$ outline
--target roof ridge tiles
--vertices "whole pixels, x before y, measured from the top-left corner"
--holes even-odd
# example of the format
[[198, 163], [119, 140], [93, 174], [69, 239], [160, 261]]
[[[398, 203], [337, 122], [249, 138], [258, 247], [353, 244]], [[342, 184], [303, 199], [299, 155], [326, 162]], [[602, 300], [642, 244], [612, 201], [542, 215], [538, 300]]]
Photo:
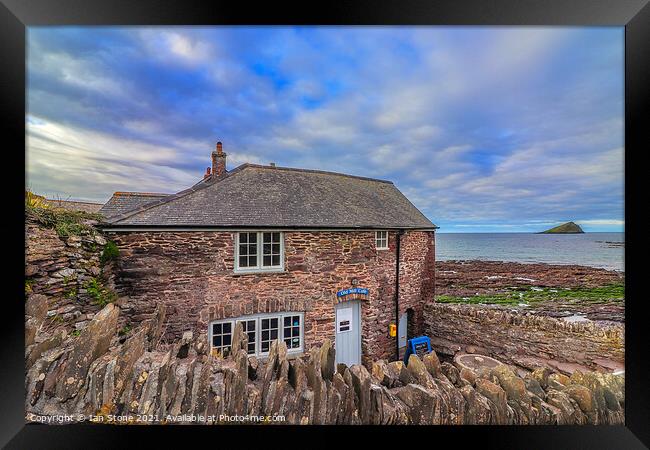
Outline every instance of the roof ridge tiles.
[[370, 177], [366, 177], [342, 173], [339, 172], [327, 171], [316, 169], [312, 169], [296, 168], [280, 166], [270, 166], [250, 163], [246, 163], [241, 166], [244, 166], [272, 170], [280, 170], [300, 172], [309, 173], [314, 173], [346, 177], [370, 181], [385, 183], [390, 184], [394, 184], [392, 181], [388, 180], [379, 179]]

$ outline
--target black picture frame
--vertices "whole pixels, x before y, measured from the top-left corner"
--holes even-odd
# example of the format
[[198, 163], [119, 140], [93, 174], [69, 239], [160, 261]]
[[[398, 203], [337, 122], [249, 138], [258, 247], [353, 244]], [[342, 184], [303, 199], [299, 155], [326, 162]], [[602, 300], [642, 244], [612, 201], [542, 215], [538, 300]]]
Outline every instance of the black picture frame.
[[[248, 447], [268, 440], [270, 433], [287, 432], [286, 427], [198, 427], [176, 426], [131, 427], [82, 424], [59, 426], [24, 424], [24, 310], [22, 305], [24, 272], [19, 262], [24, 255], [24, 242], [14, 236], [24, 236], [25, 134], [25, 47], [26, 27], [41, 25], [199, 25], [243, 24], [454, 25], [625, 26], [625, 220], [626, 248], [625, 257], [626, 283], [626, 375], [625, 426], [491, 427], [353, 427], [353, 437], [369, 434], [383, 439], [391, 434], [403, 445], [413, 445], [415, 440], [428, 447], [455, 446], [469, 444], [499, 448], [640, 448], [650, 445], [650, 398], [648, 394], [648, 329], [643, 311], [642, 283], [644, 266], [640, 257], [645, 241], [642, 230], [644, 165], [642, 160], [647, 146], [650, 124], [643, 112], [647, 111], [650, 85], [650, 7], [647, 0], [582, 0], [569, 2], [560, 0], [455, 0], [435, 1], [413, 0], [389, 1], [369, 0], [310, 3], [261, 3], [214, 1], [130, 0], [3, 0], [0, 9], [1, 99], [2, 117], [4, 220], [0, 221], [5, 241], [5, 268], [2, 272], [5, 292], [4, 321], [2, 329], [0, 398], [3, 404], [0, 428], [0, 443], [10, 448], [94, 448], [147, 447], [153, 436], [163, 437], [169, 448], [177, 438], [184, 446], [201, 445], [206, 438], [219, 447], [230, 445], [221, 440], [226, 434]], [[322, 434], [324, 438], [343, 432], [351, 432], [349, 427], [291, 427], [291, 444], [308, 446], [317, 441], [311, 434]], [[277, 440], [270, 445], [283, 445]]]

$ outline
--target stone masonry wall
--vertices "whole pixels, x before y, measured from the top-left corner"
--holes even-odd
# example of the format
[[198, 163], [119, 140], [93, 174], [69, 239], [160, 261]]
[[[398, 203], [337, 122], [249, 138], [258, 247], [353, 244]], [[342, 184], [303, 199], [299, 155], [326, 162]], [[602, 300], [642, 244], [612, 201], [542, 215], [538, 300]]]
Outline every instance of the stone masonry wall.
[[604, 326], [591, 322], [570, 323], [553, 318], [483, 306], [474, 305], [428, 304], [425, 308], [425, 332], [431, 339], [434, 350], [440, 354], [452, 356], [459, 352], [484, 354], [524, 369], [532, 369], [536, 367], [549, 367], [569, 375], [577, 370], [611, 371], [624, 368], [624, 325], [614, 325]]
[[26, 294], [46, 296], [47, 300], [47, 317], [55, 324], [61, 323], [67, 325], [68, 332], [82, 329], [101, 307], [94, 303], [84, 287], [85, 283], [93, 279], [111, 279], [109, 266], [102, 267], [100, 260], [101, 253], [106, 240], [99, 232], [62, 237], [53, 229], [46, 228], [28, 219], [26, 226], [25, 268]]
[[[66, 420], [89, 420], [102, 424], [228, 424], [235, 415], [244, 424], [256, 423], [245, 418], [265, 416], [270, 424], [440, 424], [451, 425], [474, 424], [575, 424], [624, 424], [624, 378], [619, 375], [576, 371], [570, 377], [541, 368], [520, 378], [510, 367], [495, 360], [489, 365], [475, 365], [467, 361], [441, 362], [434, 352], [419, 357], [411, 354], [407, 365], [399, 361], [372, 361], [370, 371], [363, 365], [334, 364], [335, 351], [329, 340], [311, 348], [303, 357], [288, 359], [286, 345], [280, 340], [273, 342], [267, 359], [259, 360], [246, 354], [247, 342], [240, 323], [236, 326], [233, 336], [233, 353], [225, 359], [209, 355], [205, 341], [186, 332], [182, 339], [166, 349], [158, 348], [165, 307], [160, 305], [152, 317], [136, 325], [125, 342], [117, 336], [120, 308], [114, 304], [109, 304], [95, 316], [78, 337], [70, 336], [26, 364], [26, 419], [31, 422]], [[44, 319], [43, 297], [31, 296], [26, 304], [26, 319], [41, 323]]]
[[[166, 304], [168, 318], [166, 324], [165, 339], [172, 341], [180, 338], [184, 331], [206, 334], [208, 323], [213, 320], [266, 312], [305, 311], [305, 346], [307, 350], [327, 338], [334, 340], [336, 291], [351, 287], [353, 278], [358, 279], [358, 286], [369, 288], [369, 299], [362, 302], [362, 350], [364, 363], [377, 358], [394, 359], [395, 339], [388, 336], [389, 324], [395, 321], [394, 304], [396, 233], [389, 232], [389, 250], [376, 250], [374, 231], [322, 232], [285, 231], [285, 272], [279, 273], [234, 274], [234, 232], [198, 232], [112, 232], [108, 234], [120, 249], [117, 290], [130, 299], [122, 308], [135, 322], [149, 318], [159, 303]], [[411, 308], [419, 328], [423, 323], [422, 305], [433, 300], [434, 272], [434, 237], [432, 232], [405, 232], [402, 238], [402, 251], [400, 295], [400, 314]]]

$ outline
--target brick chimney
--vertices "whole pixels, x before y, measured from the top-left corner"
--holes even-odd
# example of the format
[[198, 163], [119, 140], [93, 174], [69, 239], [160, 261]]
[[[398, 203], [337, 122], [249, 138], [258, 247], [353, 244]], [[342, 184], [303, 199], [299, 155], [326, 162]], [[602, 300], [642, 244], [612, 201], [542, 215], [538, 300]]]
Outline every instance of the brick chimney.
[[206, 169], [206, 173], [204, 175], [204, 179], [206, 179], [210, 177], [211, 175], [211, 167], [207, 167]]
[[226, 171], [226, 159], [227, 155], [223, 151], [221, 142], [217, 142], [216, 146], [216, 150], [212, 151], [212, 174], [216, 177], [223, 175]]

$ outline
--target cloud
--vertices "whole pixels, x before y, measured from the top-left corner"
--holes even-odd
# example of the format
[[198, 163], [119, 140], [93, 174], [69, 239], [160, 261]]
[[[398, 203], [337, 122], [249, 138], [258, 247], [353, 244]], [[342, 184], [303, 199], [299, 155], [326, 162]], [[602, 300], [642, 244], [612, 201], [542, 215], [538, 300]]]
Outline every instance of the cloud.
[[392, 180], [442, 230], [527, 230], [539, 221], [549, 223], [586, 218], [588, 225], [602, 229], [621, 225], [610, 221], [623, 217], [623, 28], [515, 27], [84, 27], [30, 27], [28, 34], [27, 176], [37, 189], [104, 201], [115, 190], [179, 191], [202, 177], [215, 141], [222, 140], [231, 166], [251, 162], [331, 170]]

